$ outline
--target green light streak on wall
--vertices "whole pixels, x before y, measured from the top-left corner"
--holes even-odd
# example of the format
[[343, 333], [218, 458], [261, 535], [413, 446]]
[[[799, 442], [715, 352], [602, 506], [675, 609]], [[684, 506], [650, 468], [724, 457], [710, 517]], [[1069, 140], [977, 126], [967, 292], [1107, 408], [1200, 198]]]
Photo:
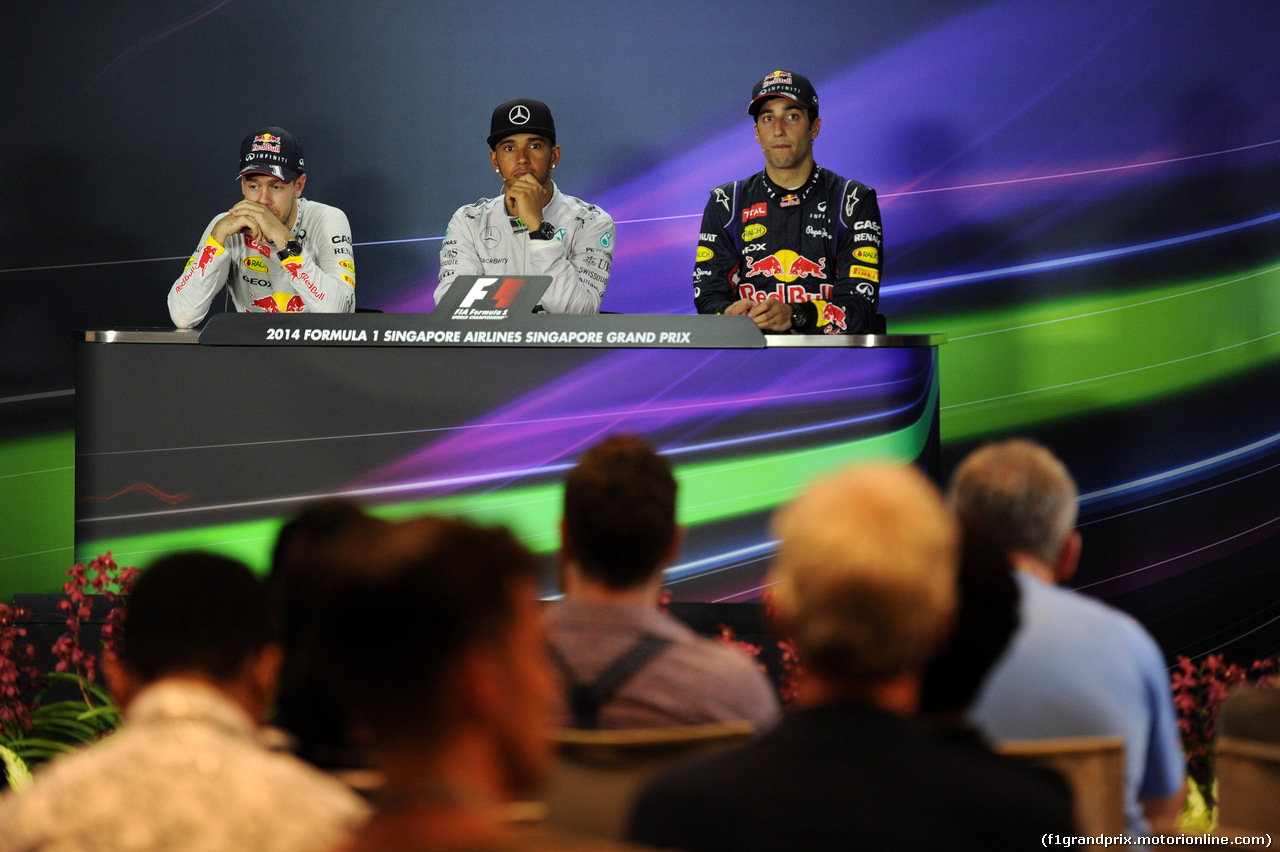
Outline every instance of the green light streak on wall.
[[68, 431], [0, 442], [0, 602], [10, 602], [15, 592], [58, 591], [64, 579], [63, 574], [71, 565], [74, 515], [74, 434]]
[[[691, 527], [772, 509], [794, 496], [806, 483], [845, 464], [875, 460], [903, 463], [921, 456], [935, 411], [931, 403], [914, 424], [896, 431], [860, 440], [834, 443], [674, 467], [680, 486], [679, 522]], [[454, 496], [371, 508], [376, 515], [392, 519], [427, 513], [463, 517], [479, 524], [506, 524], [535, 553], [551, 553], [557, 546], [563, 486], [557, 482], [504, 490], [494, 494]], [[241, 559], [260, 571], [268, 564], [274, 540], [283, 518], [213, 526], [185, 532], [148, 534], [85, 544], [82, 559], [110, 549], [119, 564], [145, 564], [174, 549], [200, 548]]]
[[939, 349], [942, 390], [941, 436], [944, 443], [981, 437], [1120, 407], [1193, 390], [1274, 361], [1280, 356], [1280, 267], [1270, 265], [1256, 270], [1155, 288], [1054, 300], [985, 312], [930, 316], [892, 327], [894, 332], [917, 333], [945, 330], [950, 341]]

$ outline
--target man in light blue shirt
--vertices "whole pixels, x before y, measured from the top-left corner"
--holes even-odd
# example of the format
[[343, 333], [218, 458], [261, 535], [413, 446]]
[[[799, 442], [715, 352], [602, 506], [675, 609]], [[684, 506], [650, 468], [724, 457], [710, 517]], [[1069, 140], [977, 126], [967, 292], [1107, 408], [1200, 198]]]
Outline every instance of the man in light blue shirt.
[[1081, 536], [1075, 528], [1078, 490], [1063, 464], [1047, 449], [1024, 439], [986, 445], [967, 457], [953, 474], [949, 494], [966, 530], [980, 530], [1003, 543], [1017, 572], [1021, 595], [1021, 624], [1005, 657], [997, 663], [979, 693], [971, 721], [993, 741], [1119, 734], [1124, 740], [1126, 768], [1126, 813], [1130, 835], [1139, 836], [1171, 830], [1185, 798], [1185, 768], [1167, 671], [1161, 651], [1146, 630], [1131, 616], [1087, 596], [1056, 586], [1073, 576], [1081, 551]]

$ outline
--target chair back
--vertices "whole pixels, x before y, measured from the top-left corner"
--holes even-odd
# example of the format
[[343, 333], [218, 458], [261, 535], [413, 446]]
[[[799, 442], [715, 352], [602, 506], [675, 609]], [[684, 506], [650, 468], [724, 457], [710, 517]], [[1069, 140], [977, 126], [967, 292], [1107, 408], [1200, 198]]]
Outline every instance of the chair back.
[[1218, 806], [1219, 828], [1216, 833], [1255, 834], [1269, 833], [1274, 836], [1280, 835], [1280, 745], [1219, 736], [1215, 746], [1215, 771], [1218, 783]]
[[684, 760], [728, 749], [746, 742], [753, 735], [753, 726], [747, 720], [652, 729], [602, 730], [560, 729], [553, 736], [556, 748], [556, 758], [544, 798], [547, 808], [547, 821], [552, 828], [569, 833], [619, 839], [624, 835], [633, 800], [645, 783], [660, 770]]
[[1119, 736], [1103, 737], [1082, 737], [1007, 741], [996, 744], [994, 749], [997, 753], [1017, 758], [1058, 772], [1068, 784], [1073, 798], [1073, 817], [1080, 834], [1092, 837], [1117, 835], [1125, 833], [1127, 825], [1125, 810], [1125, 770], [1123, 741]]

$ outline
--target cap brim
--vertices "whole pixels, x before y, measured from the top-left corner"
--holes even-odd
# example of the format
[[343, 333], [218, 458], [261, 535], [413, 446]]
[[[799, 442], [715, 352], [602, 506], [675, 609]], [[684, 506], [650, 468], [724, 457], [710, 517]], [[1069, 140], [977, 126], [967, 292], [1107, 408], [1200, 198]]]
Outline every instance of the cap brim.
[[781, 98], [789, 101], [804, 109], [809, 109], [805, 105], [787, 95], [780, 93], [766, 93], [758, 96], [749, 103], [748, 111], [750, 116], [755, 117], [758, 113], [760, 103], [766, 100], [776, 98]]
[[237, 181], [247, 175], [260, 174], [276, 178], [286, 183], [291, 183], [297, 178], [298, 174], [275, 164], [254, 163], [244, 167], [237, 175]]
[[509, 137], [524, 134], [536, 135], [545, 138], [554, 146], [556, 142], [554, 133], [547, 128], [531, 127], [522, 127], [519, 129], [514, 129], [496, 134], [492, 134], [488, 137], [487, 141], [490, 148], [494, 149], [499, 142]]

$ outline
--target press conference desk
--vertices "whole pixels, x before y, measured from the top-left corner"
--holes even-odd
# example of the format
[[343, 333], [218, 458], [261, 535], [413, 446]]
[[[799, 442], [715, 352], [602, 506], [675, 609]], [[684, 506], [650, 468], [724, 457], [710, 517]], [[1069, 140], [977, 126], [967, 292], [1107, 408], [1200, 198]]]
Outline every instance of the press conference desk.
[[120, 558], [145, 564], [159, 552], [186, 547], [212, 547], [264, 564], [277, 523], [307, 502], [334, 495], [348, 496], [392, 517], [433, 510], [511, 526], [535, 552], [554, 550], [562, 477], [583, 449], [609, 433], [640, 433], [669, 458], [681, 483], [680, 514], [689, 539], [668, 580], [677, 600], [741, 600], [756, 596], [769, 554], [768, 515], [813, 477], [851, 462], [870, 458], [917, 463], [936, 477], [938, 460], [938, 335], [764, 336], [744, 317], [662, 316], [529, 316], [500, 323], [443, 321], [429, 314], [281, 315], [216, 315], [204, 331], [113, 330], [87, 332], [78, 350], [76, 452], [76, 556], [111, 550]]

